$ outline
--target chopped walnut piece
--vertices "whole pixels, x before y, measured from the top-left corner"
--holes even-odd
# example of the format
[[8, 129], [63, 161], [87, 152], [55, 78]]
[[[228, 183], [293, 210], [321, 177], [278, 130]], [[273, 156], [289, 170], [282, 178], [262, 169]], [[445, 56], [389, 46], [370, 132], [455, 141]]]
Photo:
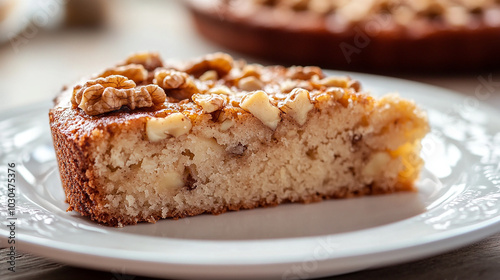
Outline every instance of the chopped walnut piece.
[[262, 122], [265, 125], [274, 130], [276, 129], [279, 122], [281, 121], [280, 110], [271, 104], [269, 97], [264, 91], [258, 90], [246, 96], [241, 100], [240, 105], [241, 108], [249, 112]]
[[321, 79], [320, 80], [318, 76], [313, 76], [310, 83], [316, 86], [335, 87], [345, 88], [349, 86], [350, 79], [346, 77], [338, 77], [332, 76]]
[[233, 63], [233, 59], [230, 55], [223, 53], [213, 53], [215, 54], [210, 54], [203, 57], [197, 60], [195, 60], [185, 66], [182, 70], [189, 74], [196, 76], [200, 76], [207, 71], [212, 70], [217, 71], [218, 77], [222, 77], [228, 74], [232, 68]]
[[124, 65], [133, 64], [140, 64], [144, 66], [148, 71], [152, 71], [159, 67], [163, 67], [163, 63], [158, 53], [154, 52], [139, 52], [131, 55], [125, 60]]
[[321, 68], [312, 66], [308, 66], [304, 67], [300, 66], [295, 66], [288, 69], [287, 68], [287, 72], [286, 76], [292, 79], [307, 80], [311, 79], [315, 74], [321, 78], [324, 77], [324, 73], [322, 72]]
[[248, 76], [238, 81], [238, 87], [243, 90], [248, 91], [253, 91], [262, 89], [264, 86], [263, 82], [253, 76]]
[[192, 97], [193, 102], [202, 107], [203, 111], [206, 113], [211, 113], [218, 110], [222, 109], [225, 105], [227, 103], [228, 99], [225, 95], [209, 94], [194, 94]]
[[232, 76], [234, 76], [234, 82], [236, 82], [236, 83], [240, 80], [244, 78], [252, 76], [256, 78], [260, 79], [261, 74], [260, 72], [260, 68], [261, 66], [254, 64], [247, 64], [249, 65], [244, 65], [241, 69], [237, 68], [236, 67], [234, 73], [231, 73]]
[[307, 120], [307, 115], [314, 107], [310, 100], [309, 92], [307, 90], [299, 88], [295, 88], [282, 103], [281, 101], [279, 106], [282, 111], [290, 115], [300, 126], [304, 125]]
[[216, 80], [218, 79], [218, 75], [216, 71], [214, 70], [208, 70], [199, 77], [199, 80], [202, 81]]
[[348, 84], [348, 87], [353, 89], [357, 92], [359, 92], [361, 89], [361, 83], [357, 80], [350, 80]]
[[159, 87], [155, 85], [151, 85], [136, 87], [134, 82], [123, 76], [115, 75], [89, 81], [82, 86], [77, 86], [74, 88], [73, 95], [71, 100], [74, 106], [78, 106], [89, 115], [96, 115], [120, 109], [122, 106], [126, 106], [132, 110], [136, 108], [150, 107], [164, 102], [166, 98], [164, 91]]
[[302, 88], [310, 91], [314, 89], [314, 88], [310, 81], [300, 81], [296, 84], [296, 88]]
[[288, 93], [292, 91], [293, 89], [297, 87], [297, 82], [289, 79], [282, 81], [280, 87], [281, 92], [286, 93]]
[[218, 86], [214, 86], [213, 88], [209, 89], [207, 93], [220, 94], [227, 95], [231, 95], [233, 93], [231, 89], [226, 86], [222, 85]]
[[162, 88], [167, 91], [168, 96], [173, 97], [179, 100], [188, 99], [194, 94], [199, 92], [198, 88], [191, 77], [186, 73], [170, 69], [162, 69], [155, 72], [155, 73], [153, 82]]
[[128, 65], [120, 66], [113, 68], [106, 69], [106, 70], [99, 74], [98, 73], [98, 77], [107, 77], [113, 75], [119, 75], [124, 76], [131, 80], [132, 80], [137, 83], [138, 83], [142, 82], [147, 79], [148, 75], [148, 71], [145, 69], [143, 65], [139, 64], [130, 64]]
[[333, 97], [334, 100], [338, 100], [342, 99], [345, 93], [345, 89], [341, 88], [337, 88], [331, 87], [332, 88], [328, 88], [325, 92], [326, 93], [332, 97]]

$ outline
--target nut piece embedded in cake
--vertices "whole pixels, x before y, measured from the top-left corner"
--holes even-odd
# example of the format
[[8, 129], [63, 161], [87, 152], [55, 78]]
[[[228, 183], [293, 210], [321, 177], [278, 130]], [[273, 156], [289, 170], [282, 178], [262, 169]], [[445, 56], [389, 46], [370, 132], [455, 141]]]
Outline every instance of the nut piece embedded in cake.
[[275, 130], [277, 126], [281, 119], [280, 114], [280, 110], [272, 105], [270, 102], [269, 97], [264, 91], [259, 90], [244, 97], [240, 104], [241, 108], [249, 112], [262, 122], [265, 125], [274, 130]]
[[71, 100], [72, 104], [80, 108], [89, 115], [97, 115], [113, 111], [118, 110], [123, 106], [126, 106], [132, 110], [136, 108], [152, 107], [154, 105], [161, 104], [166, 100], [166, 96], [163, 90], [159, 87], [155, 85], [149, 85], [137, 87], [135, 83], [123, 76], [117, 75], [113, 75], [105, 78], [100, 78], [86, 82], [83, 86], [78, 85], [74, 88]]
[[208, 70], [199, 77], [199, 80], [202, 81], [216, 80], [218, 79], [218, 75], [216, 71], [214, 70]]
[[188, 117], [181, 113], [174, 113], [164, 118], [152, 118], [147, 121], [146, 128], [146, 132], [149, 140], [152, 142], [161, 141], [159, 140], [165, 139], [169, 136], [178, 137], [187, 133], [191, 130], [192, 124]]
[[300, 126], [304, 125], [307, 120], [307, 115], [314, 107], [310, 100], [309, 93], [307, 90], [299, 88], [295, 88], [280, 105], [280, 109], [287, 114], [289, 114]]

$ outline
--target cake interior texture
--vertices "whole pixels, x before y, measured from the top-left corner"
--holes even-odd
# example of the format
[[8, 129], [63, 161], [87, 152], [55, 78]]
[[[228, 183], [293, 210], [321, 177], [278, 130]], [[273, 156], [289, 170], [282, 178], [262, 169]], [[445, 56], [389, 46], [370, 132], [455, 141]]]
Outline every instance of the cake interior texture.
[[[376, 99], [362, 91], [354, 80], [347, 77], [337, 78], [334, 86], [320, 86], [307, 89], [307, 83], [287, 93], [281, 89], [273, 91], [269, 86], [294, 81], [289, 76], [291, 68], [258, 66], [261, 90], [242, 91], [246, 86], [227, 77], [237, 76], [234, 69], [242, 69], [248, 64], [231, 60], [232, 69], [209, 82], [199, 77], [213, 68], [207, 64], [194, 74], [185, 68], [161, 65], [162, 69], [177, 69], [195, 82], [199, 92], [205, 93], [218, 87], [231, 92], [219, 109], [213, 112], [193, 101], [195, 97], [173, 99], [168, 87], [164, 88], [167, 98], [162, 105], [136, 109], [125, 108], [96, 115], [88, 115], [82, 109], [71, 104], [70, 98], [74, 98], [74, 89], [65, 90], [57, 99], [55, 108], [50, 111], [51, 127], [63, 185], [70, 208], [100, 223], [115, 226], [121, 226], [145, 221], [152, 222], [165, 218], [179, 218], [206, 213], [219, 214], [229, 210], [239, 210], [290, 202], [313, 202], [331, 198], [339, 198], [413, 190], [423, 163], [420, 157], [420, 141], [428, 130], [426, 115], [411, 101], [405, 100], [396, 95], [389, 95]], [[174, 130], [158, 130], [153, 120], [179, 115], [190, 123]], [[246, 101], [263, 93], [267, 96], [266, 103], [258, 107], [244, 106]], [[276, 120], [251, 108], [266, 108], [270, 105], [279, 110]], [[299, 106], [286, 102], [294, 92], [296, 101], [301, 91], [307, 94], [307, 101]], [[328, 79], [319, 71], [318, 80], [309, 75], [309, 85], [320, 84]], [[160, 83], [150, 75], [141, 84]], [[158, 71], [143, 63], [148, 72]]]

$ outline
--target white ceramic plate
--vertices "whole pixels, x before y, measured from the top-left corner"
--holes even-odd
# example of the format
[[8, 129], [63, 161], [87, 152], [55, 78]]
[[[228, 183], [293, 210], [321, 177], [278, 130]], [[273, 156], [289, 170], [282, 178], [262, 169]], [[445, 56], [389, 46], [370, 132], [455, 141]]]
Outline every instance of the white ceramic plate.
[[[50, 103], [14, 110], [0, 115], [0, 170], [2, 186], [0, 215], [5, 224], [8, 217], [5, 201], [7, 197], [7, 163], [16, 162], [16, 245], [19, 249], [74, 265], [117, 272], [151, 276], [191, 278], [277, 277], [285, 280], [338, 274], [426, 257], [479, 240], [500, 230], [500, 123], [500, 114], [479, 102], [485, 95], [466, 97], [438, 88], [397, 79], [353, 73], [353, 77], [360, 80], [376, 94], [398, 91], [402, 96], [416, 100], [429, 114], [432, 131], [424, 140], [422, 154], [426, 161], [426, 167], [418, 184], [419, 192], [331, 201], [305, 205], [292, 204], [269, 208], [227, 213], [218, 216], [206, 215], [177, 220], [164, 220], [157, 223], [114, 228], [97, 225], [73, 212], [67, 213], [49, 130], [47, 113]], [[3, 241], [10, 234], [3, 225], [0, 230]]]

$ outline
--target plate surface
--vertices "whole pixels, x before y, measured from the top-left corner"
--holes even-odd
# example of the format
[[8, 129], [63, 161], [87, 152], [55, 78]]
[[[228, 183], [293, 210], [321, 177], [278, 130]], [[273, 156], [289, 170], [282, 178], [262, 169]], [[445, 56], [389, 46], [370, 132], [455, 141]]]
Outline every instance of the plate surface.
[[[143, 224], [121, 228], [110, 228], [96, 224], [74, 212], [67, 212], [52, 145], [47, 116], [49, 102], [0, 114], [0, 178], [3, 186], [0, 190], [0, 215], [3, 222], [16, 221], [16, 248], [73, 265], [124, 273], [164, 277], [197, 278], [272, 277], [294, 279], [338, 274], [426, 257], [479, 240], [500, 230], [500, 122], [500, 113], [482, 104], [479, 99], [484, 96], [464, 97], [446, 90], [413, 82], [378, 76], [352, 73], [352, 77], [359, 80], [376, 95], [388, 92], [400, 92], [403, 97], [413, 99], [428, 112], [433, 131], [424, 139], [422, 154], [427, 163], [418, 183], [419, 192], [340, 200], [332, 200], [307, 205], [291, 204], [268, 208], [226, 213], [218, 216], [205, 215], [177, 220], [162, 220], [155, 224]], [[7, 181], [8, 163], [16, 163], [15, 211], [11, 217], [7, 208]], [[2, 225], [0, 231], [2, 242], [11, 233]], [[331, 71], [327, 74], [346, 74]]]

